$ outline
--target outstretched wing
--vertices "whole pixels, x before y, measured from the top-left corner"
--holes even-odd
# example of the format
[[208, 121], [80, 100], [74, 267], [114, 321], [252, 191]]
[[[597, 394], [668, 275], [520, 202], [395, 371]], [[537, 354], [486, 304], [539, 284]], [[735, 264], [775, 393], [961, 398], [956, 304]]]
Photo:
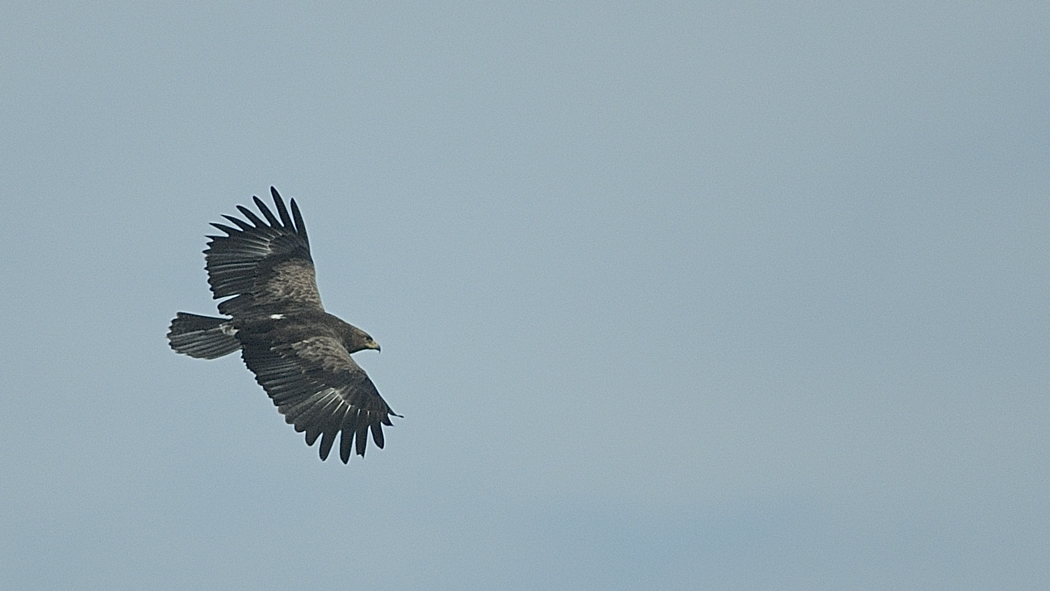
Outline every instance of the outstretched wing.
[[243, 360], [280, 411], [297, 432], [305, 432], [306, 444], [311, 445], [322, 436], [318, 454], [322, 460], [327, 459], [337, 436], [341, 431], [340, 457], [344, 463], [348, 462], [356, 440], [356, 452], [364, 457], [369, 431], [378, 448], [384, 447], [383, 425], [391, 425], [390, 414], [396, 415], [381, 397], [373, 383], [336, 338], [328, 336], [314, 336], [299, 341], [287, 343], [272, 343], [261, 340], [247, 340], [242, 350]]
[[225, 236], [209, 236], [208, 248], [204, 251], [209, 282], [215, 299], [234, 296], [218, 305], [220, 312], [234, 317], [258, 314], [266, 314], [323, 309], [318, 291], [305, 225], [295, 200], [291, 199], [291, 216], [277, 190], [271, 187], [272, 197], [277, 210], [277, 216], [257, 197], [252, 198], [265, 220], [244, 206], [236, 206], [247, 221], [232, 216], [224, 215], [235, 227], [217, 223], [211, 224], [226, 234]]

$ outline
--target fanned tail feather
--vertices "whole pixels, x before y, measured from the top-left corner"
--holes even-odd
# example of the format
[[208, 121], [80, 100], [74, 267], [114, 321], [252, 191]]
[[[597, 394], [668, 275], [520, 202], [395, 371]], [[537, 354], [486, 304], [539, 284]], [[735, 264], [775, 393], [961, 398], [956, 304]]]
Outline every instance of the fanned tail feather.
[[208, 359], [214, 359], [235, 352], [241, 348], [241, 344], [226, 324], [228, 319], [196, 315], [182, 312], [178, 312], [176, 317], [172, 322], [167, 336], [171, 347], [177, 352], [197, 358]]

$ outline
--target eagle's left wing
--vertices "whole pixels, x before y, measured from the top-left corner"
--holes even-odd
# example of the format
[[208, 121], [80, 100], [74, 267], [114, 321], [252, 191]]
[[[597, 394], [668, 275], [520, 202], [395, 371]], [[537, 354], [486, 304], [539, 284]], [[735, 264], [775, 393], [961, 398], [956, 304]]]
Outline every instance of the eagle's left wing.
[[211, 236], [205, 254], [209, 282], [215, 299], [234, 296], [218, 305], [220, 312], [236, 317], [257, 314], [287, 313], [298, 311], [322, 311], [305, 225], [295, 200], [291, 199], [291, 215], [275, 188], [270, 189], [278, 214], [274, 214], [258, 197], [252, 198], [265, 220], [244, 206], [237, 206], [246, 220], [227, 215], [223, 216], [237, 227], [213, 223], [226, 236]]
[[336, 338], [328, 336], [315, 336], [294, 342], [276, 343], [247, 339], [242, 350], [243, 360], [280, 411], [297, 432], [305, 431], [307, 444], [312, 445], [323, 434], [318, 452], [322, 461], [327, 458], [337, 435], [341, 432], [340, 458], [347, 464], [356, 438], [356, 452], [364, 457], [369, 430], [378, 448], [384, 447], [383, 425], [392, 425], [389, 416], [393, 413], [363, 369], [359, 366]]

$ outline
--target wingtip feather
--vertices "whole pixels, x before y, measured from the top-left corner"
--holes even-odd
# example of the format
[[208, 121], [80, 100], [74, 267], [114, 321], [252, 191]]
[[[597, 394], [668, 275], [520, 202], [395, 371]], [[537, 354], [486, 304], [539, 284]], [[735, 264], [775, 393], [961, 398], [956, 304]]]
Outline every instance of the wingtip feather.
[[221, 216], [238, 226], [242, 230], [249, 230], [254, 229], [254, 226], [236, 217], [224, 214]]
[[294, 230], [294, 225], [283, 200], [274, 187], [271, 187], [272, 194], [274, 203], [283, 225], [283, 227]]
[[341, 433], [340, 450], [340, 458], [344, 464], [348, 463], [351, 455], [354, 432], [353, 430], [344, 428]]
[[332, 429], [326, 429], [324, 432], [319, 449], [319, 455], [321, 460], [324, 461], [328, 458], [336, 437], [338, 430]]
[[246, 207], [241, 205], [237, 205], [236, 208], [252, 222], [255, 226], [257, 228], [266, 226], [266, 223], [260, 218], [252, 211]]
[[272, 227], [282, 227], [279, 221], [262, 200], [257, 196], [253, 196], [253, 200], [256, 205]]
[[301, 214], [298, 206], [294, 198], [290, 200], [293, 219], [294, 219], [296, 232], [306, 240], [308, 240], [304, 221]]
[[[359, 418], [359, 422], [355, 436], [356, 440], [356, 452], [363, 457], [365, 454], [367, 444], [368, 422], [368, 418], [363, 416]], [[366, 413], [362, 410], [362, 414]]]
[[382, 449], [384, 446], [384, 437], [381, 423], [377, 422], [371, 424], [371, 431], [373, 440], [379, 449]]

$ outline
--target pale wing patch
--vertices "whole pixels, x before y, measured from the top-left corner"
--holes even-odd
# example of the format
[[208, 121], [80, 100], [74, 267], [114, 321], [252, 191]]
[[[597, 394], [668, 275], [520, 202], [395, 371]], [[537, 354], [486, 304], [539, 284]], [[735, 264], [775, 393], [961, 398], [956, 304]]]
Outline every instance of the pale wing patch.
[[318, 309], [322, 307], [319, 293], [316, 284], [315, 271], [313, 266], [310, 262], [299, 259], [294, 259], [277, 264], [262, 279], [262, 285], [257, 285], [256, 302], [268, 304], [275, 304], [279, 303], [299, 305], [304, 304], [315, 304]]
[[359, 370], [359, 366], [354, 361], [343, 345], [336, 338], [325, 336], [316, 336], [290, 344], [296, 355], [309, 362], [317, 365], [326, 371], [337, 372]]

